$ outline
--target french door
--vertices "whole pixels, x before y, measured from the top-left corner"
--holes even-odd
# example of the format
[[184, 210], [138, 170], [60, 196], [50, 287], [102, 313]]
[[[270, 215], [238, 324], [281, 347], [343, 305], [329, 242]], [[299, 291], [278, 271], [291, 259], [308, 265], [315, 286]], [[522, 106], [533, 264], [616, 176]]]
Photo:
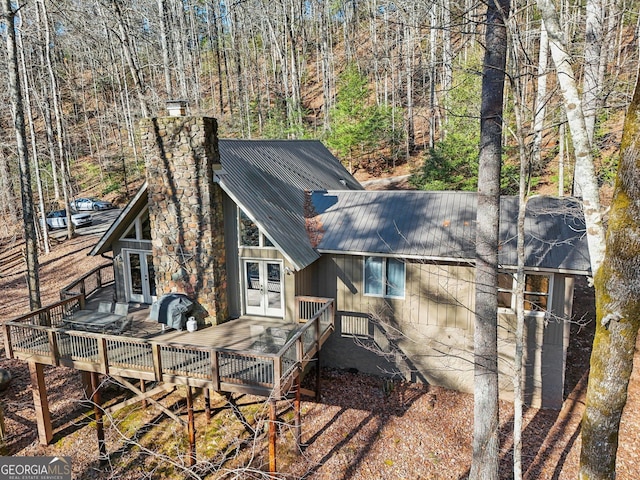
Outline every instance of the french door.
[[246, 314], [251, 315], [278, 317], [284, 317], [282, 263], [277, 261], [263, 260], [246, 260], [243, 262], [244, 278], [244, 292], [245, 310]]
[[130, 301], [150, 304], [156, 300], [156, 289], [155, 274], [151, 252], [130, 250], [124, 250], [125, 263], [127, 271], [127, 283], [126, 287], [127, 295], [127, 299]]

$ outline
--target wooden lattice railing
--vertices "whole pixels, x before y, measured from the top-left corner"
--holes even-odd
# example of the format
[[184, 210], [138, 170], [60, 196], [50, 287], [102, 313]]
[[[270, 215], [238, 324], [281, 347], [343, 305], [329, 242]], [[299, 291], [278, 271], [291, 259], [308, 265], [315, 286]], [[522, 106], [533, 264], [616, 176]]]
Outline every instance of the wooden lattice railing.
[[8, 357], [52, 365], [63, 365], [82, 370], [134, 378], [212, 388], [218, 391], [235, 391], [266, 395], [284, 396], [299, 369], [304, 367], [318, 351], [334, 327], [334, 308], [332, 299], [309, 297], [297, 297], [299, 324], [285, 344], [275, 353], [262, 353], [172, 342], [164, 343], [161, 338], [147, 339], [94, 333], [63, 328], [64, 318], [84, 305], [84, 296], [77, 295], [41, 309], [5, 322], [2, 326], [5, 340], [5, 350]]

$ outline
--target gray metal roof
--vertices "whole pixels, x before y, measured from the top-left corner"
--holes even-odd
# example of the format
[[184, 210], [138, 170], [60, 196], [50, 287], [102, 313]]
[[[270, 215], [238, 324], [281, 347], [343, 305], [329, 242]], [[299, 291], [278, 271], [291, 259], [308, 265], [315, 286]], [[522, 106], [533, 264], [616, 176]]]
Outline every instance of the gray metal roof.
[[[384, 254], [429, 259], [441, 259], [455, 261], [473, 261], [475, 254], [475, 234], [477, 197], [474, 192], [375, 191], [346, 192], [342, 191], [312, 192], [311, 197], [321, 239], [316, 248], [322, 252], [347, 252], [357, 254]], [[574, 199], [538, 196], [528, 200], [525, 226], [526, 236], [526, 265], [533, 268], [586, 272], [590, 269], [581, 204]], [[502, 266], [516, 266], [516, 226], [518, 201], [516, 197], [503, 197], [501, 203], [501, 246], [499, 260]]]
[[[219, 139], [219, 151], [222, 170], [215, 173], [223, 189], [257, 224], [293, 265], [297, 269], [303, 268], [320, 257], [311, 245], [305, 227], [304, 210], [305, 190], [331, 189], [335, 190], [346, 189], [361, 190], [361, 186], [321, 142], [312, 140], [237, 140]], [[90, 253], [94, 255], [106, 252], [111, 248], [111, 243], [119, 238], [146, 201], [146, 183]]]
[[218, 142], [223, 173], [218, 174], [220, 185], [229, 195], [256, 223], [297, 269], [302, 269], [317, 259], [319, 255], [311, 245], [306, 232], [304, 213], [305, 190], [332, 189], [345, 189], [362, 190], [361, 186], [321, 142], [309, 140], [234, 140], [222, 139]]

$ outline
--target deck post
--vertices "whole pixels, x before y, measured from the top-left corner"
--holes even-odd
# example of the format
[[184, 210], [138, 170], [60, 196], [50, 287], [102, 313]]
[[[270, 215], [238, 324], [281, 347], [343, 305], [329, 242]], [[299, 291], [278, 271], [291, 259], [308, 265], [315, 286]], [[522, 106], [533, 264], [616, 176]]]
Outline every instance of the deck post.
[[320, 349], [316, 352], [315, 381], [315, 401], [319, 403], [321, 400], [321, 382], [320, 359]]
[[186, 389], [186, 394], [188, 417], [188, 425], [189, 447], [189, 452], [187, 460], [187, 466], [192, 467], [196, 462], [196, 435], [194, 418], [193, 397], [193, 390], [191, 386], [187, 384]]
[[207, 422], [210, 422], [211, 418], [211, 411], [210, 394], [210, 390], [208, 387], [203, 389], [204, 400], [205, 412], [205, 417]]
[[[146, 391], [146, 384], [144, 379], [140, 379], [140, 391], [143, 393], [147, 392]], [[144, 397], [141, 404], [144, 409], [147, 409], [148, 407], [148, 403], [146, 397]]]
[[301, 452], [302, 446], [302, 439], [301, 416], [301, 386], [302, 370], [300, 369], [297, 376], [295, 380], [295, 388], [294, 411], [294, 428], [296, 444], [299, 452]]
[[93, 392], [91, 376], [91, 372], [81, 370], [80, 372], [81, 376], [81, 380], [85, 396], [88, 400], [91, 400], [93, 396]]
[[0, 455], [5, 455], [4, 448], [5, 450], [5, 440], [6, 432], [5, 427], [3, 409], [1, 404], [0, 406]]
[[5, 324], [7, 323], [2, 323], [0, 326], [4, 333], [5, 349], [5, 354], [9, 359], [13, 358], [13, 350], [12, 346], [10, 330], [9, 325]]
[[277, 472], [276, 453], [276, 439], [277, 427], [276, 423], [277, 419], [276, 406], [276, 400], [273, 398], [269, 398], [269, 413], [270, 417], [269, 424], [269, 473], [274, 476]]
[[100, 385], [99, 380], [99, 374], [95, 372], [91, 372], [92, 400], [94, 404], [94, 415], [96, 424], [99, 452], [99, 460], [101, 467], [106, 464], [108, 457], [107, 455], [103, 421], [103, 414], [101, 404], [101, 398], [99, 389]]
[[30, 373], [36, 418], [39, 442], [43, 445], [49, 444], [53, 438], [53, 432], [44, 376], [43, 364], [28, 361]]

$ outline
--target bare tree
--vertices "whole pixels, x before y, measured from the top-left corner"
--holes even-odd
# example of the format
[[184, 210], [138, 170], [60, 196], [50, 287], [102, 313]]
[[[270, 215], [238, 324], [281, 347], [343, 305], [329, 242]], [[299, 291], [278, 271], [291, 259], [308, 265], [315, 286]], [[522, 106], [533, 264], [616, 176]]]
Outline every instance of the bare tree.
[[[27, 117], [29, 124], [30, 139], [36, 184], [38, 195], [38, 203], [40, 211], [40, 224], [42, 227], [42, 240], [45, 255], [50, 253], [49, 236], [46, 221], [46, 214], [40, 169], [37, 146], [36, 134], [31, 107], [31, 102], [29, 88], [25, 89], [24, 101], [25, 99]], [[20, 54], [20, 64], [22, 72], [22, 78], [25, 85], [29, 86], [28, 78], [28, 74], [23, 46], [22, 45], [22, 34], [16, 36], [16, 41]]]
[[53, 109], [56, 122], [58, 153], [60, 164], [61, 181], [64, 204], [66, 215], [67, 237], [72, 238], [74, 234], [74, 226], [71, 220], [69, 179], [70, 181], [69, 169], [67, 161], [67, 150], [65, 146], [65, 139], [63, 123], [63, 115], [60, 103], [60, 89], [57, 76], [53, 64], [53, 54], [51, 50], [52, 42], [48, 11], [44, 0], [39, 0], [37, 3], [40, 7], [42, 15], [41, 19], [44, 25], [45, 39], [45, 60], [51, 87], [51, 97], [53, 101]]
[[583, 202], [592, 273], [595, 275], [602, 261], [604, 254], [604, 229], [600, 205], [599, 192], [592, 154], [584, 116], [572, 66], [572, 60], [568, 52], [564, 33], [561, 29], [555, 8], [551, 0], [538, 0], [538, 5], [549, 37], [550, 49], [557, 73], [558, 80], [563, 98], [563, 106], [567, 117], [576, 159], [574, 178], [580, 186]]
[[507, 32], [505, 21], [509, 14], [510, 5], [509, 0], [491, 1], [487, 4], [485, 51], [483, 70], [481, 108], [481, 129], [479, 162], [476, 241], [476, 282], [475, 305], [476, 312], [474, 338], [474, 421], [473, 454], [470, 480], [498, 479], [498, 455], [499, 451], [498, 382], [497, 311], [498, 307], [497, 288], [500, 203], [500, 180], [502, 149], [503, 98], [507, 49]]
[[33, 310], [41, 307], [39, 283], [39, 270], [37, 244], [37, 240], [34, 220], [33, 199], [26, 132], [23, 105], [22, 88], [19, 73], [19, 61], [17, 49], [15, 30], [15, 20], [16, 12], [10, 0], [4, 0], [3, 5], [7, 30], [8, 72], [10, 93], [18, 153], [20, 176], [22, 213], [26, 250], [27, 278], [30, 308]]

